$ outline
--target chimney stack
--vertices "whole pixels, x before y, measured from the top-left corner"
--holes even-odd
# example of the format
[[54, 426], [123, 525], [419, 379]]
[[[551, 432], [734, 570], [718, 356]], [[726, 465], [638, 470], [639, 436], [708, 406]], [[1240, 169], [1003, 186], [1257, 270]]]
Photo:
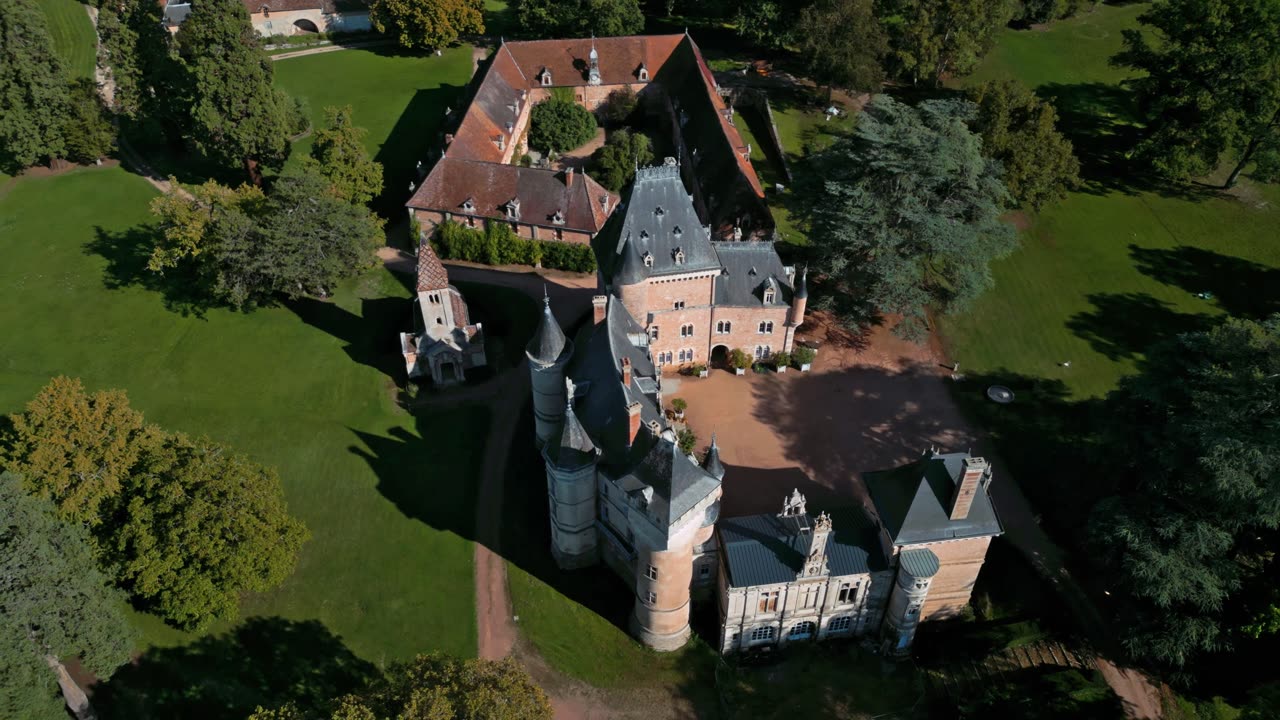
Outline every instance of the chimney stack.
[[627, 406], [628, 420], [628, 448], [633, 445], [641, 427], [641, 404], [637, 401]]
[[566, 186], [572, 188], [574, 180], [575, 174], [575, 169], [571, 166], [566, 169], [565, 182]]
[[990, 469], [985, 459], [976, 457], [966, 457], [963, 462], [960, 481], [956, 486], [950, 513], [950, 520], [960, 520], [968, 517], [973, 500], [982, 484], [982, 480]]
[[593, 313], [593, 322], [596, 326], [605, 321], [607, 306], [607, 296], [603, 295], [597, 295], [592, 297]]
[[632, 384], [632, 365], [630, 359], [624, 356], [621, 361], [621, 375], [624, 386], [630, 388]]

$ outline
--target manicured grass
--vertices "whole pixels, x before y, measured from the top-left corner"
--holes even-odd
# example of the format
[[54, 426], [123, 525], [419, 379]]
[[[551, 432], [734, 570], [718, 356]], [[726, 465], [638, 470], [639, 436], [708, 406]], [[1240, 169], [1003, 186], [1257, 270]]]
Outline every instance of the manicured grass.
[[[403, 203], [409, 198], [409, 182], [420, 182], [416, 174], [417, 161], [429, 167], [429, 151], [438, 154], [442, 140], [439, 132], [447, 108], [461, 109], [462, 91], [471, 77], [471, 47], [465, 45], [446, 50], [441, 57], [425, 54], [408, 54], [394, 47], [354, 49], [281, 60], [274, 64], [276, 84], [294, 97], [306, 102], [312, 125], [322, 127], [325, 106], [352, 105], [355, 124], [368, 130], [365, 143], [373, 158], [384, 165], [384, 193], [374, 205], [384, 216], [399, 220], [404, 217]], [[310, 152], [314, 134], [295, 143], [290, 163], [297, 163]]]
[[[404, 369], [394, 349], [394, 331], [408, 325], [408, 293], [403, 281], [379, 269], [340, 289], [331, 302], [305, 300], [246, 314], [218, 309], [186, 315], [177, 308], [180, 291], [143, 270], [151, 185], [123, 170], [111, 167], [16, 181], [0, 199], [0, 225], [7, 240], [0, 285], [10, 290], [9, 301], [0, 306], [0, 333], [7, 339], [0, 357], [0, 412], [17, 411], [54, 373], [81, 377], [89, 389], [122, 388], [149, 420], [169, 429], [207, 435], [280, 470], [291, 511], [307, 523], [314, 537], [304, 547], [297, 570], [277, 591], [245, 598], [241, 614], [319, 620], [363, 658], [379, 663], [434, 649], [466, 656], [476, 652], [471, 542], [476, 480], [488, 419], [485, 410], [465, 407], [412, 417], [394, 405], [392, 375]], [[140, 616], [147, 644], [184, 645], [196, 639]]]
[[[1020, 251], [992, 266], [996, 285], [966, 313], [941, 319], [940, 326], [952, 357], [967, 373], [1013, 373], [1063, 384], [1071, 397], [1104, 395], [1123, 374], [1134, 372], [1150, 343], [1199, 326], [1220, 312], [1255, 316], [1277, 309], [1280, 247], [1276, 240], [1280, 219], [1280, 188], [1245, 181], [1230, 195], [1195, 187], [1155, 188], [1132, 176], [1123, 154], [1133, 130], [1127, 125], [1129, 95], [1116, 83], [1125, 76], [1106, 61], [1118, 49], [1120, 30], [1134, 26], [1143, 6], [1103, 6], [1079, 18], [1055, 24], [1047, 31], [1008, 31], [972, 80], [1006, 76], [1017, 77], [1054, 102], [1062, 118], [1060, 126], [1073, 140], [1085, 166], [1086, 188], [1029, 220]], [[1209, 301], [1195, 296], [1203, 291], [1214, 295]]]
[[84, 4], [75, 0], [38, 0], [38, 4], [46, 15], [55, 50], [62, 60], [70, 77], [92, 77], [96, 60], [96, 36]]

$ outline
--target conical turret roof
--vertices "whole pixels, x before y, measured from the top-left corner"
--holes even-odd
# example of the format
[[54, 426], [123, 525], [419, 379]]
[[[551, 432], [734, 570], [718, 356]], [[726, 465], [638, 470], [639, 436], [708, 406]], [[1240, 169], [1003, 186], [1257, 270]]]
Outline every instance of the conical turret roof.
[[544, 306], [543, 317], [535, 334], [527, 346], [527, 353], [530, 358], [545, 365], [549, 365], [555, 363], [563, 352], [567, 339], [551, 311], [549, 297], [544, 291]]
[[597, 453], [596, 447], [579, 420], [573, 408], [573, 397], [571, 393], [568, 398], [563, 427], [558, 443], [548, 449], [548, 455], [561, 467], [578, 467], [593, 460]]
[[711, 440], [711, 444], [703, 463], [703, 469], [718, 480], [723, 480], [725, 473], [725, 469], [722, 464], [719, 457], [719, 452], [715, 434], [713, 432]]

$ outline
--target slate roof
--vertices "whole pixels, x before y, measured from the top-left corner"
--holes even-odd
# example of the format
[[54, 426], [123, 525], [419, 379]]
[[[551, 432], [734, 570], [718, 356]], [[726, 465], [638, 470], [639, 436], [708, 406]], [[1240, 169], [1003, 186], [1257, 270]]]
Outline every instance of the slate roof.
[[[638, 169], [635, 180], [626, 197], [623, 218], [610, 223], [593, 244], [598, 258], [608, 280], [621, 285], [635, 284], [649, 277], [719, 269], [720, 263], [706, 230], [701, 224], [691, 198], [684, 185], [674, 159], [668, 157], [668, 162], [658, 166]], [[677, 262], [677, 251], [683, 252], [683, 262]], [[651, 267], [645, 264], [645, 255], [652, 258]]]
[[647, 512], [657, 520], [660, 527], [665, 527], [677, 520], [719, 487], [720, 481], [701, 468], [679, 449], [676, 443], [666, 437], [659, 437], [640, 461], [631, 467], [629, 471], [617, 479], [623, 487], [652, 487], [654, 491]]
[[563, 468], [577, 468], [595, 460], [597, 450], [573, 409], [572, 398], [570, 398], [559, 440], [557, 443], [548, 443], [547, 454], [549, 458]]
[[[721, 519], [718, 525], [721, 547], [726, 559], [731, 587], [743, 587], [795, 581], [809, 553], [811, 534], [796, 531], [801, 527], [812, 527], [808, 515], [804, 515], [802, 523], [794, 523], [795, 518], [782, 518], [773, 513]], [[849, 510], [832, 513], [833, 530], [828, 539], [827, 551], [828, 567], [832, 576], [863, 574], [888, 569], [874, 538], [874, 530], [859, 511]]]
[[962, 464], [968, 453], [928, 453], [918, 461], [890, 470], [864, 473], [863, 477], [880, 520], [895, 545], [907, 545], [943, 540], [999, 535], [1004, 531], [986, 486], [980, 486], [974, 497], [968, 516], [954, 521], [949, 518], [950, 501], [961, 474]]
[[526, 347], [526, 351], [530, 358], [546, 365], [552, 364], [558, 360], [567, 343], [565, 335], [551, 312], [549, 297], [544, 297], [544, 311], [537, 330]]
[[417, 261], [417, 290], [421, 292], [433, 290], [441, 290], [449, 287], [448, 275], [446, 270], [429, 242], [424, 242], [419, 246]]
[[[595, 233], [603, 226], [609, 214], [601, 200], [606, 197], [609, 210], [616, 204], [616, 197], [583, 173], [568, 174], [563, 172], [498, 163], [445, 157], [437, 163], [406, 205], [411, 208], [464, 214], [464, 203], [471, 200], [476, 217], [507, 219], [507, 205], [514, 197], [520, 200], [519, 222], [588, 233]], [[558, 211], [565, 221], [558, 225], [553, 219]]]
[[940, 561], [932, 551], [926, 548], [916, 548], [905, 550], [899, 554], [899, 564], [904, 571], [913, 577], [921, 579], [929, 578], [936, 574], [940, 568]]
[[710, 474], [722, 480], [725, 474], [725, 469], [720, 459], [718, 446], [715, 433], [713, 432], [711, 438], [711, 443], [702, 467]]
[[715, 282], [715, 305], [731, 306], [763, 307], [764, 289], [772, 284], [777, 291], [772, 306], [789, 306], [792, 293], [791, 279], [787, 275], [772, 241], [713, 242], [716, 253], [725, 271]]

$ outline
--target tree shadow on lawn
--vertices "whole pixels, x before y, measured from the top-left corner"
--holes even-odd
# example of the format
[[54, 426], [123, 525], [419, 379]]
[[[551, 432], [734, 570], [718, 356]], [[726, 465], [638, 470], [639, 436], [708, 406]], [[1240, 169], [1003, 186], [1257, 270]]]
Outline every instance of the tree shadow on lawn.
[[1112, 360], [1139, 359], [1151, 345], [1183, 333], [1206, 329], [1214, 321], [1210, 315], [1183, 313], [1173, 309], [1173, 304], [1144, 293], [1130, 292], [1126, 293], [1092, 293], [1086, 297], [1093, 306], [1092, 310], [1075, 314], [1066, 323], [1066, 327], [1079, 337], [1087, 341], [1094, 350]]
[[[457, 117], [462, 106], [464, 88], [447, 84], [436, 88], [417, 90], [374, 157], [383, 166], [384, 188], [380, 196], [373, 201], [372, 207], [381, 217], [397, 219], [405, 214], [404, 204], [411, 197], [410, 182], [419, 187], [434, 161], [440, 157], [447, 109], [453, 108]], [[395, 55], [395, 50], [384, 47], [369, 50], [378, 54]], [[422, 162], [423, 175], [418, 175], [417, 162]]]
[[359, 688], [378, 674], [375, 666], [357, 656], [319, 620], [294, 621], [278, 617], [253, 617], [226, 633], [202, 637], [187, 645], [171, 648], [152, 648], [92, 689], [93, 701], [104, 720], [170, 720], [174, 718], [219, 720], [248, 717], [257, 707], [272, 708], [294, 701], [309, 716], [322, 710], [329, 700]]
[[147, 269], [147, 263], [159, 237], [160, 229], [153, 225], [139, 225], [122, 230], [109, 230], [95, 225], [93, 239], [85, 245], [86, 254], [97, 254], [106, 260], [103, 282], [105, 287], [112, 290], [133, 287], [138, 287], [159, 293], [166, 309], [187, 316], [203, 317], [207, 310], [219, 304], [211, 301], [207, 285], [194, 272], [182, 267], [157, 272]]
[[1195, 294], [1207, 292], [1212, 295], [1211, 301], [1230, 315], [1261, 320], [1280, 311], [1280, 269], [1269, 267], [1247, 260], [1192, 246], [1180, 246], [1173, 248], [1144, 248], [1130, 244], [1129, 251], [1140, 272], [1161, 282]]
[[390, 379], [398, 381], [405, 377], [404, 356], [397, 351], [398, 333], [410, 327], [412, 301], [408, 298], [361, 298], [361, 314], [353, 313], [333, 302], [307, 297], [283, 300], [281, 304], [290, 310], [302, 321], [346, 343], [343, 349], [351, 360], [375, 369]]

